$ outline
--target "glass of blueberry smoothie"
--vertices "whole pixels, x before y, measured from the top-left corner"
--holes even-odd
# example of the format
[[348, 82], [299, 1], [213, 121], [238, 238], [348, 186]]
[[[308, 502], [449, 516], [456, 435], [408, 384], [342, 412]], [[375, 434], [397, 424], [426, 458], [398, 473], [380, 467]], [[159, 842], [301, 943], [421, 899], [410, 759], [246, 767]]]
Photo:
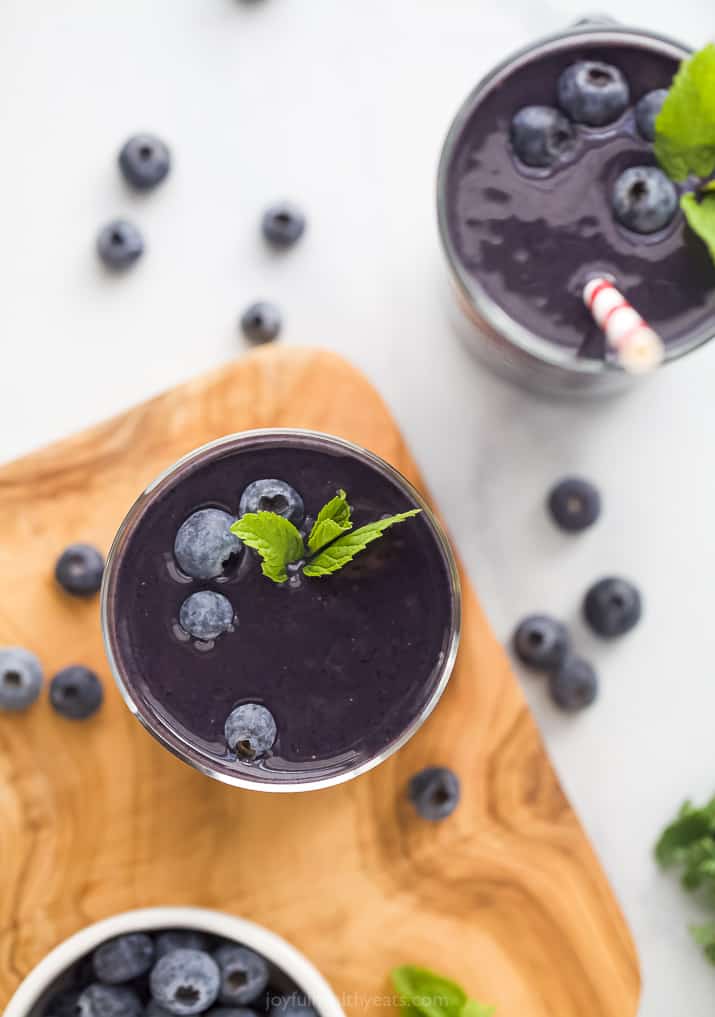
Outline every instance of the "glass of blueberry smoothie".
[[129, 708], [166, 748], [207, 775], [233, 785], [270, 791], [301, 791], [338, 784], [372, 768], [403, 745], [434, 708], [451, 674], [459, 639], [460, 593], [456, 564], [443, 530], [422, 497], [397, 471], [375, 455], [344, 440], [311, 431], [260, 429], [220, 439], [187, 455], [151, 484], [130, 510], [117, 535], [108, 560], [102, 592], [102, 618], [105, 643], [114, 676]]
[[438, 213], [441, 238], [457, 299], [453, 304], [460, 332], [474, 351], [498, 372], [527, 387], [551, 394], [607, 392], [627, 387], [635, 379], [616, 355], [584, 302], [584, 289], [591, 280], [608, 279], [662, 339], [662, 362], [677, 360], [715, 335], [715, 266], [706, 245], [690, 227], [679, 203], [693, 182], [671, 180], [656, 159], [656, 122], [677, 71], [690, 52], [682, 45], [660, 36], [602, 20], [587, 20], [510, 56], [482, 80], [465, 101], [450, 128], [442, 153], [438, 178]]

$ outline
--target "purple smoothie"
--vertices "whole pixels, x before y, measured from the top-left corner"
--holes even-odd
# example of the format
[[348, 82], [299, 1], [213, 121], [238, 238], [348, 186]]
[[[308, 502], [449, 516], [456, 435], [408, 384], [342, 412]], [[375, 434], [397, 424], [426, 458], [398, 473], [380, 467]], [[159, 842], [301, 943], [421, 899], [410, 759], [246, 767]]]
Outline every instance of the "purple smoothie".
[[[620, 173], [631, 166], [656, 165], [652, 145], [639, 135], [632, 107], [644, 93], [670, 85], [679, 63], [674, 46], [656, 41], [642, 42], [617, 37], [594, 40], [580, 36], [532, 49], [495, 78], [465, 115], [446, 167], [444, 220], [452, 248], [467, 277], [473, 279], [511, 319], [539, 337], [586, 356], [603, 357], [603, 337], [582, 302], [583, 285], [594, 275], [613, 275], [625, 295], [663, 337], [670, 354], [681, 345], [688, 345], [694, 336], [715, 333], [715, 268], [703, 242], [688, 229], [680, 209], [668, 227], [651, 235], [634, 234], [617, 223], [611, 209], [611, 190]], [[626, 113], [613, 123], [601, 128], [578, 126], [575, 152], [550, 169], [532, 169], [515, 159], [509, 139], [510, 122], [517, 111], [527, 105], [557, 106], [557, 81], [562, 71], [580, 59], [602, 61], [620, 68], [630, 85], [631, 103]]]
[[[191, 580], [178, 571], [172, 551], [177, 529], [198, 508], [218, 507], [236, 516], [242, 491], [257, 478], [276, 477], [288, 482], [304, 499], [307, 523], [340, 488], [346, 490], [356, 526], [416, 507], [414, 493], [388, 467], [351, 446], [315, 435], [245, 435], [201, 452], [149, 492], [120, 537], [106, 592], [109, 644], [118, 676], [144, 723], [176, 752], [177, 740], [188, 745], [189, 761], [218, 773], [266, 783], [330, 779], [382, 755], [429, 710], [444, 678], [443, 669], [453, 649], [456, 603], [450, 553], [427, 511], [393, 528], [339, 572], [324, 578], [301, 577], [297, 584], [275, 584], [261, 573], [258, 556], [246, 547], [218, 580]], [[226, 717], [241, 702], [263, 703], [274, 715], [279, 735], [269, 757], [247, 764], [227, 751], [223, 733]], [[179, 608], [189, 594], [206, 588], [227, 595], [235, 610], [235, 627], [208, 645], [189, 639], [178, 624]]]

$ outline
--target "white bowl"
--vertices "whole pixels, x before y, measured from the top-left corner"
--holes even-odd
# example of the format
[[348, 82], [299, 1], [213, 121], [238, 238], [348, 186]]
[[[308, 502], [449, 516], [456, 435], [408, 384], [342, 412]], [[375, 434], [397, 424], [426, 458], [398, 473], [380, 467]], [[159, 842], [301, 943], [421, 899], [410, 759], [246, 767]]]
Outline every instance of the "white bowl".
[[153, 907], [121, 913], [88, 926], [56, 946], [29, 974], [14, 993], [2, 1017], [41, 1017], [42, 1010], [52, 992], [58, 988], [63, 975], [78, 961], [107, 939], [129, 932], [179, 928], [195, 929], [244, 944], [264, 956], [271, 965], [285, 973], [312, 1002], [320, 1017], [345, 1017], [341, 1004], [323, 976], [300, 952], [279, 936], [252, 922], [217, 911], [192, 907]]

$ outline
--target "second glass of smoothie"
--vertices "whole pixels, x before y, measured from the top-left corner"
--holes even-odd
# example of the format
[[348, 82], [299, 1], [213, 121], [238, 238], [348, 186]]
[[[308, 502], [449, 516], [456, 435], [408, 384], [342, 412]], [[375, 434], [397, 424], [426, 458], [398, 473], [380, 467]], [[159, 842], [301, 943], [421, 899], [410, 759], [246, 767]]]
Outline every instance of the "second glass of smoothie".
[[[417, 730], [439, 699], [452, 670], [459, 638], [460, 592], [455, 562], [444, 532], [421, 496], [399, 473], [375, 455], [348, 442], [315, 432], [283, 430], [249, 432], [221, 439], [188, 455], [152, 484], [131, 509], [116, 538], [108, 562], [102, 597], [103, 631], [112, 670], [129, 707], [160, 742], [186, 762], [225, 783], [271, 791], [300, 791], [337, 784], [370, 769], [395, 751]], [[342, 569], [328, 576], [308, 577], [295, 570], [288, 581], [277, 585], [263, 574], [255, 551], [228, 537], [219, 575], [202, 578], [185, 573], [177, 533], [195, 513], [210, 508], [230, 521], [249, 509], [284, 514], [306, 535], [322, 506], [342, 490], [347, 494], [356, 527], [419, 507], [421, 512], [387, 531]], [[244, 703], [264, 708], [276, 726], [272, 746], [254, 757], [227, 743], [225, 727], [229, 714]], [[216, 638], [194, 638], [184, 605], [193, 594], [209, 592], [227, 612]], [[278, 480], [293, 492], [288, 501], [278, 488], [255, 483]]]

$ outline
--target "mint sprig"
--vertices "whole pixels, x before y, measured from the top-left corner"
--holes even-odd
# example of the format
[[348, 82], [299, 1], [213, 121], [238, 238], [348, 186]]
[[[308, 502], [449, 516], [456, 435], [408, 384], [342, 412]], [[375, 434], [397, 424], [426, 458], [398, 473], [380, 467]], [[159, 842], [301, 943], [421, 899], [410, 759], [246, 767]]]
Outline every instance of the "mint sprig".
[[339, 490], [336, 496], [322, 507], [309, 534], [306, 542], [297, 527], [289, 520], [273, 512], [246, 513], [231, 526], [231, 531], [248, 546], [257, 551], [262, 560], [261, 566], [264, 576], [279, 584], [288, 581], [288, 565], [296, 565], [296, 571], [302, 570], [305, 576], [312, 577], [326, 576], [339, 570], [392, 526], [420, 513], [422, 509], [414, 509], [374, 522], [353, 530], [350, 507], [345, 491]]
[[455, 982], [425, 968], [409, 965], [396, 967], [391, 973], [392, 983], [399, 997], [400, 1007], [406, 1017], [416, 1017], [417, 1013], [423, 1017], [490, 1017], [495, 1011], [494, 1007], [484, 1005], [469, 997], [463, 988]]

